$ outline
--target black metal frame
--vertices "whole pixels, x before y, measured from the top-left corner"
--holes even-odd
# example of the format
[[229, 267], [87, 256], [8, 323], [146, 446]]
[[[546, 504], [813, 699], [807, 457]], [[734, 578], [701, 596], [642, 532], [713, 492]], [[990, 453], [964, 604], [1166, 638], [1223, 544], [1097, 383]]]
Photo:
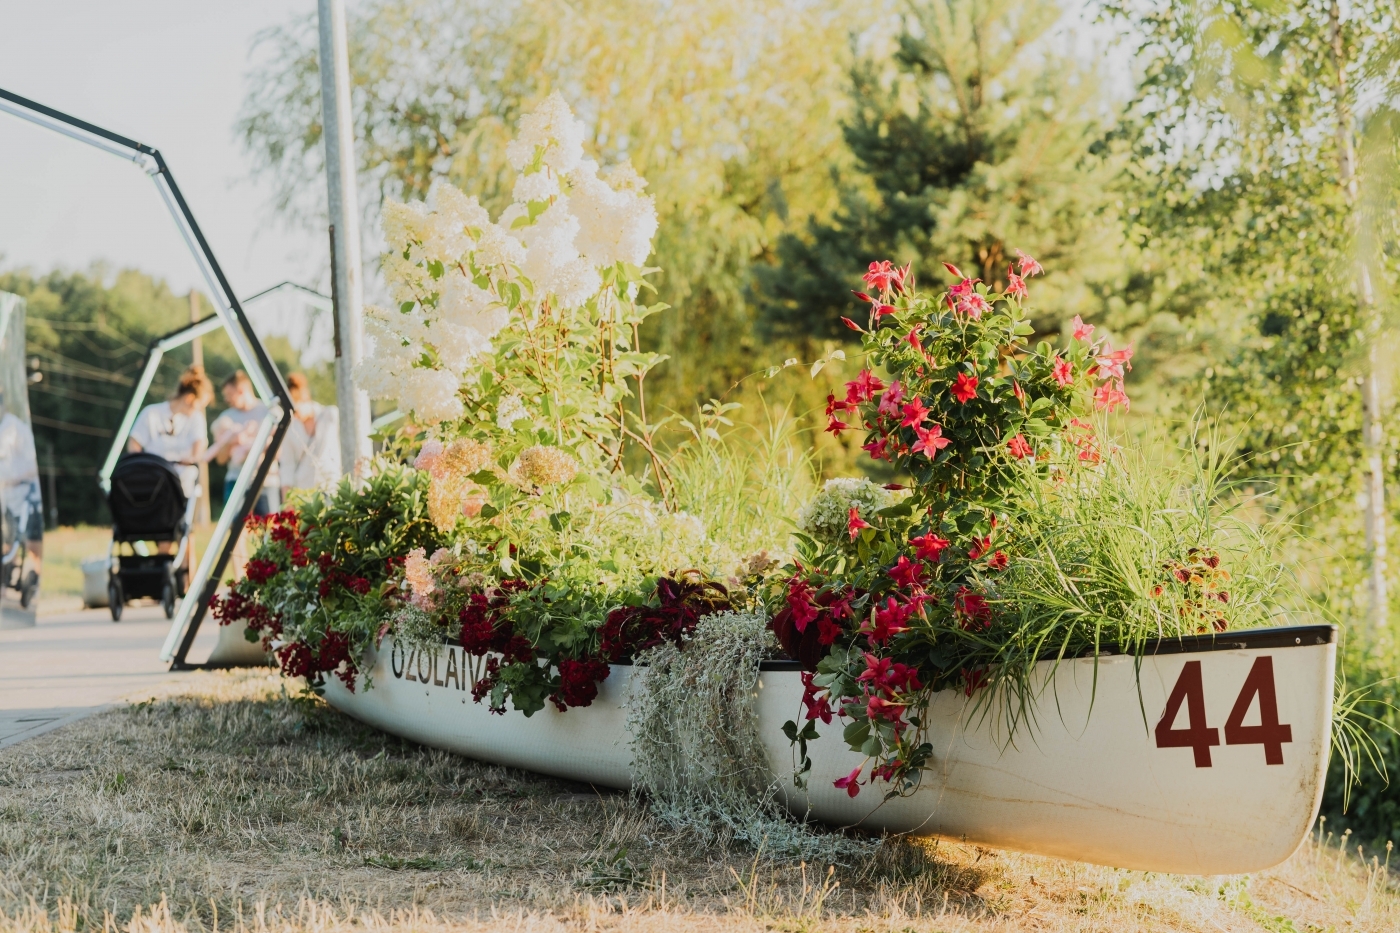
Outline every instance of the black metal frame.
[[[148, 159], [154, 168], [148, 170], [158, 187], [162, 186], [193, 241], [190, 245], [204, 262], [233, 317], [233, 322], [224, 319], [225, 327], [235, 324], [241, 337], [251, 351], [262, 376], [282, 409], [280, 420], [270, 437], [254, 479], [242, 501], [236, 504], [236, 515], [226, 542], [210, 576], [197, 597], [198, 601], [172, 659], [170, 670], [191, 670], [205, 666], [186, 662], [186, 658], [246, 521], [293, 417], [293, 408], [285, 382], [252, 328], [240, 304], [159, 150], [0, 88], [0, 99], [22, 112], [5, 109], [17, 116], [115, 154], [112, 148], [25, 115], [25, 111], [83, 132], [133, 153], [132, 160], [142, 165]], [[161, 339], [168, 339], [190, 328], [182, 328]]]

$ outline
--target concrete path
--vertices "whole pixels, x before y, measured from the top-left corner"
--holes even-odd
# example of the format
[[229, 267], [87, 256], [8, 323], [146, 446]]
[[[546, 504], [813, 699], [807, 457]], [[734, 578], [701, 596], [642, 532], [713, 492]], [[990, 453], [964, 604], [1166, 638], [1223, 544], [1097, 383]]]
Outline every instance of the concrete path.
[[[128, 699], [143, 699], [142, 693], [189, 675], [169, 672], [157, 656], [170, 626], [158, 606], [128, 606], [120, 623], [113, 623], [106, 608], [47, 615], [41, 608], [37, 623], [33, 628], [0, 631], [0, 748], [51, 730]], [[216, 639], [216, 624], [207, 619], [191, 652], [191, 661], [207, 656]]]

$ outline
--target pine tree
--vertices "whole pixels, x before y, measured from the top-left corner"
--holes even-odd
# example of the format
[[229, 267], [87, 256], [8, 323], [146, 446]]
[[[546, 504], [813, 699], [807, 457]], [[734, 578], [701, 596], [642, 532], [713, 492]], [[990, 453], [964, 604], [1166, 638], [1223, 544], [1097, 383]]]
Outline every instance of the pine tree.
[[1093, 71], [1056, 51], [1052, 29], [1062, 14], [1054, 0], [915, 0], [905, 16], [893, 55], [864, 57], [851, 69], [851, 112], [843, 132], [859, 172], [841, 180], [840, 206], [828, 221], [810, 220], [804, 236], [786, 234], [776, 243], [774, 264], [756, 269], [755, 295], [765, 329], [772, 335], [814, 338], [850, 336], [839, 320], [854, 309], [850, 293], [866, 265], [875, 258], [911, 262], [925, 278], [942, 273], [938, 263], [949, 261], [990, 283], [1002, 282], [1018, 247], [1039, 258], [1049, 271], [1036, 305], [1055, 309], [1055, 319], [1035, 322], [1042, 331], [1077, 313], [1093, 316], [1122, 274], [1121, 230], [1113, 190], [1117, 163], [1099, 143], [1104, 131], [1098, 110], [1102, 98]]

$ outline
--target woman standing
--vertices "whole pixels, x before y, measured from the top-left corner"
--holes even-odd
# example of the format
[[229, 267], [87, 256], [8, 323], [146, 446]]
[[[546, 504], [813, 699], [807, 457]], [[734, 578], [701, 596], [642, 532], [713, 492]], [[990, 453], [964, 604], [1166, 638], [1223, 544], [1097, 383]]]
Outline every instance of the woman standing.
[[208, 445], [205, 410], [213, 398], [213, 387], [201, 366], [192, 366], [181, 374], [174, 391], [167, 401], [146, 406], [139, 412], [130, 434], [127, 447], [129, 453], [144, 451], [158, 455], [175, 464], [187, 497], [193, 496], [199, 475], [198, 465]]

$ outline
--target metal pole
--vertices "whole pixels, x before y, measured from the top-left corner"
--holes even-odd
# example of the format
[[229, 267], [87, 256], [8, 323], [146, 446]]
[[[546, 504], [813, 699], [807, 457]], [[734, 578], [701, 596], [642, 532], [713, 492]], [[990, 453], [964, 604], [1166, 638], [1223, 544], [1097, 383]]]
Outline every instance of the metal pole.
[[[194, 524], [202, 530], [211, 523], [210, 488], [208, 464], [202, 461], [198, 468], [199, 497], [195, 512]], [[191, 287], [189, 298], [190, 324], [196, 324], [200, 321], [199, 306], [199, 297], [195, 289]], [[191, 341], [192, 365], [203, 368], [204, 362], [201, 337], [196, 337]], [[191, 537], [191, 554], [190, 561], [193, 566], [195, 560], [193, 554], [193, 531]]]
[[338, 336], [335, 366], [339, 413], [342, 471], [355, 475], [357, 464], [373, 455], [369, 435], [370, 412], [368, 395], [355, 386], [354, 368], [363, 356], [362, 304], [363, 290], [358, 211], [346, 21], [344, 0], [318, 0], [319, 51], [329, 215], [332, 226], [333, 289]]

